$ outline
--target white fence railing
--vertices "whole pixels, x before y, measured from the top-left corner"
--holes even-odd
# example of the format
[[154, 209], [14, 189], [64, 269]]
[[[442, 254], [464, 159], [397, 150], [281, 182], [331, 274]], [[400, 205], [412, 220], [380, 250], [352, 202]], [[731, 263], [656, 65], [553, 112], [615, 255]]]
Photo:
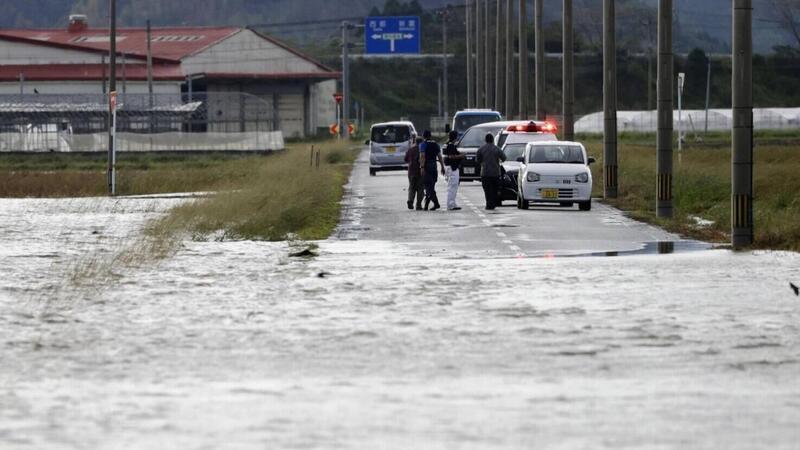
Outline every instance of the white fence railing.
[[[149, 134], [131, 133], [117, 133], [116, 150], [122, 152], [193, 151], [269, 151], [284, 150], [285, 144], [282, 131], [249, 131], [245, 132], [174, 132]], [[52, 132], [22, 132], [0, 133], [0, 152], [105, 152], [108, 148], [108, 133], [78, 134], [74, 135], [61, 131]]]

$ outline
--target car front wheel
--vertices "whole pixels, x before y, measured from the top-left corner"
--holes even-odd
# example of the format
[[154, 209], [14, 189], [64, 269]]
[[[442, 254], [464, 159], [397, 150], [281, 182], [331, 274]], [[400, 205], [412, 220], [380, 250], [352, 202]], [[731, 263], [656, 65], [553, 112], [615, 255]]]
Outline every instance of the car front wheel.
[[579, 207], [580, 211], [590, 211], [591, 209], [591, 200], [588, 201], [579, 203]]
[[372, 169], [370, 169], [369, 174], [370, 172], [370, 176], [376, 176], [376, 170]]

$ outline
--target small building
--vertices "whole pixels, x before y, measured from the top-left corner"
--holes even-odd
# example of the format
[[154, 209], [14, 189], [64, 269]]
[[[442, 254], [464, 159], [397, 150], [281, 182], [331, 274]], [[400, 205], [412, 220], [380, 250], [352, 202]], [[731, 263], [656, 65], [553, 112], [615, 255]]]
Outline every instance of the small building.
[[[305, 137], [325, 130], [334, 121], [336, 108], [333, 98], [339, 73], [272, 37], [247, 28], [233, 27], [166, 27], [152, 29], [150, 42], [152, 62], [152, 87], [154, 95], [163, 104], [202, 102], [207, 121], [202, 131], [251, 131], [263, 129], [265, 116], [273, 130], [281, 130], [286, 137]], [[108, 29], [91, 29], [85, 16], [71, 16], [69, 26], [62, 29], [0, 29], [0, 97], [19, 96], [19, 102], [40, 102], [44, 99], [61, 104], [85, 95], [92, 103], [107, 93], [109, 73], [108, 59], [110, 39]], [[145, 28], [119, 28], [118, 32], [116, 74], [119, 95], [148, 96], [147, 35]]]

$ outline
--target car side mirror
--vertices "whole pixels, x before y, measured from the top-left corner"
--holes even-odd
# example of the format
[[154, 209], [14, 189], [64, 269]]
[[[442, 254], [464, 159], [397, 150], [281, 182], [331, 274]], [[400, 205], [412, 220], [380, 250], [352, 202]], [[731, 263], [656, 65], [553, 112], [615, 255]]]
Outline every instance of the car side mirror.
[[450, 124], [445, 124], [445, 133], [449, 134], [451, 130], [451, 128]]
[[588, 160], [588, 165], [590, 165], [596, 162], [596, 159], [593, 157], [589, 157]]
[[364, 143], [365, 145], [369, 145], [370, 144], [370, 140], [366, 140]]
[[516, 160], [517, 162], [524, 163], [524, 157], [520, 156], [521, 157], [517, 157]]

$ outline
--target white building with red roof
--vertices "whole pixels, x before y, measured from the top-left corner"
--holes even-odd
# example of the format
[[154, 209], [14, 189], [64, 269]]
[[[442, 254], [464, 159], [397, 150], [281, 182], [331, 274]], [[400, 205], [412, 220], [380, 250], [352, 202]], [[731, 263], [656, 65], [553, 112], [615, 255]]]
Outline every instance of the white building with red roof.
[[[188, 91], [205, 97], [209, 114], [234, 120], [241, 116], [242, 132], [250, 128], [244, 117], [244, 107], [231, 99], [236, 97], [227, 94], [240, 92], [263, 101], [264, 108], [271, 108], [276, 125], [288, 137], [304, 137], [325, 128], [335, 120], [335, 105], [332, 97], [340, 74], [310, 57], [269, 36], [247, 28], [231, 27], [168, 27], [151, 29], [153, 92], [158, 95], [185, 95]], [[90, 29], [84, 16], [72, 16], [68, 27], [61, 29], [0, 29], [0, 94], [102, 94], [106, 88], [108, 75], [109, 33], [107, 29]], [[145, 28], [119, 28], [117, 40], [117, 90], [132, 94], [148, 93], [147, 74], [147, 36]]]

